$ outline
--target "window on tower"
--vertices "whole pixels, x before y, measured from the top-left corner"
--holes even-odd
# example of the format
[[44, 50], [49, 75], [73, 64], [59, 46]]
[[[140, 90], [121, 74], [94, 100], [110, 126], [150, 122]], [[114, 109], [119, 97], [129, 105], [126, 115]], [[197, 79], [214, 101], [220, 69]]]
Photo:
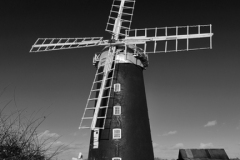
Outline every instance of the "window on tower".
[[121, 91], [121, 87], [120, 83], [116, 83], [115, 85], [114, 83], [114, 92], [120, 92]]
[[122, 158], [118, 157], [113, 157], [112, 160], [122, 160]]
[[114, 106], [114, 110], [113, 114], [116, 115], [121, 115], [121, 106]]
[[113, 139], [121, 139], [121, 129], [113, 129]]

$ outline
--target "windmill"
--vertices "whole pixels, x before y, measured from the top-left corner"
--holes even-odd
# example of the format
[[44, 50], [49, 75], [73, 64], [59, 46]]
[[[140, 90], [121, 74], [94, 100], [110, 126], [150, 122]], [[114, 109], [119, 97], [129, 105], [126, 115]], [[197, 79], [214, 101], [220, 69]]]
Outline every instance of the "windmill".
[[[88, 160], [95, 160], [110, 159], [115, 160], [154, 159], [149, 120], [144, 84], [143, 75], [143, 70], [147, 68], [148, 64], [148, 54], [153, 53], [161, 53], [205, 49], [212, 48], [212, 25], [180, 26], [156, 28], [134, 29], [130, 29], [135, 5], [135, 0], [114, 0], [112, 6], [106, 28], [106, 31], [111, 34], [111, 40], [103, 40], [103, 37], [67, 38], [38, 38], [29, 52], [37, 52], [88, 47], [100, 46], [104, 47], [102, 52], [93, 56], [93, 63], [97, 69], [84, 112], [79, 129], [90, 129], [91, 133]], [[208, 47], [197, 47], [195, 41], [200, 39], [207, 40]]]

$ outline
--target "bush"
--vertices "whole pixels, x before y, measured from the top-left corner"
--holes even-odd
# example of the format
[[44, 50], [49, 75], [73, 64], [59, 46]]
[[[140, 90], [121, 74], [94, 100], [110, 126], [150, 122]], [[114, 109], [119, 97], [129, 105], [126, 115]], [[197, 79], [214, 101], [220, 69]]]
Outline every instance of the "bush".
[[36, 119], [26, 119], [23, 115], [22, 117], [23, 110], [14, 112], [8, 115], [3, 115], [3, 111], [6, 106], [2, 109], [0, 109], [0, 160], [50, 160], [57, 156], [57, 155], [65, 150], [66, 146], [62, 144], [53, 150], [52, 149], [53, 144], [58, 140], [51, 138], [44, 139], [40, 139], [37, 133], [37, 129], [43, 122], [47, 118], [44, 116]]

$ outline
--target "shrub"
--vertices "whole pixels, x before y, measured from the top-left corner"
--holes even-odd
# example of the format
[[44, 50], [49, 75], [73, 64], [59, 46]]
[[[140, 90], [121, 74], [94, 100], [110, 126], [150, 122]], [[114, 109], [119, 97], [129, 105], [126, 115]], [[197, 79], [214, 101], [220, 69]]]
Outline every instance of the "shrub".
[[66, 149], [66, 145], [62, 145], [58, 146], [54, 150], [51, 148], [57, 139], [50, 138], [44, 139], [40, 139], [37, 133], [37, 128], [42, 124], [46, 117], [35, 118], [26, 119], [22, 114], [24, 110], [20, 111], [13, 112], [8, 115], [4, 115], [3, 111], [6, 106], [2, 109], [0, 109], [0, 159], [3, 160], [51, 160]]

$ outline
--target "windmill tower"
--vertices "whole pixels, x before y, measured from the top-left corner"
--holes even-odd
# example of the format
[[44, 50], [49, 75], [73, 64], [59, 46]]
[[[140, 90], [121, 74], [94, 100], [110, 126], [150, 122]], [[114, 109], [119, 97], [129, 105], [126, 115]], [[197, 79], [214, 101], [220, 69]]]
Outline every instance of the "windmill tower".
[[[88, 160], [139, 160], [154, 159], [149, 120], [144, 84], [143, 74], [143, 70], [147, 68], [148, 64], [148, 53], [161, 53], [183, 51], [212, 48], [212, 39], [213, 33], [210, 25], [182, 26], [157, 28], [135, 29], [130, 29], [135, 4], [135, 0], [114, 0], [112, 6], [107, 24], [106, 31], [110, 32], [112, 36], [110, 40], [103, 40], [103, 37], [67, 38], [38, 38], [29, 52], [38, 52], [88, 47], [99, 46], [104, 46], [103, 50], [100, 54], [96, 54], [93, 59], [93, 63], [97, 69], [80, 125], [79, 129], [90, 129], [91, 133]], [[203, 39], [208, 41], [208, 47], [200, 47], [190, 44], [198, 39]]]

